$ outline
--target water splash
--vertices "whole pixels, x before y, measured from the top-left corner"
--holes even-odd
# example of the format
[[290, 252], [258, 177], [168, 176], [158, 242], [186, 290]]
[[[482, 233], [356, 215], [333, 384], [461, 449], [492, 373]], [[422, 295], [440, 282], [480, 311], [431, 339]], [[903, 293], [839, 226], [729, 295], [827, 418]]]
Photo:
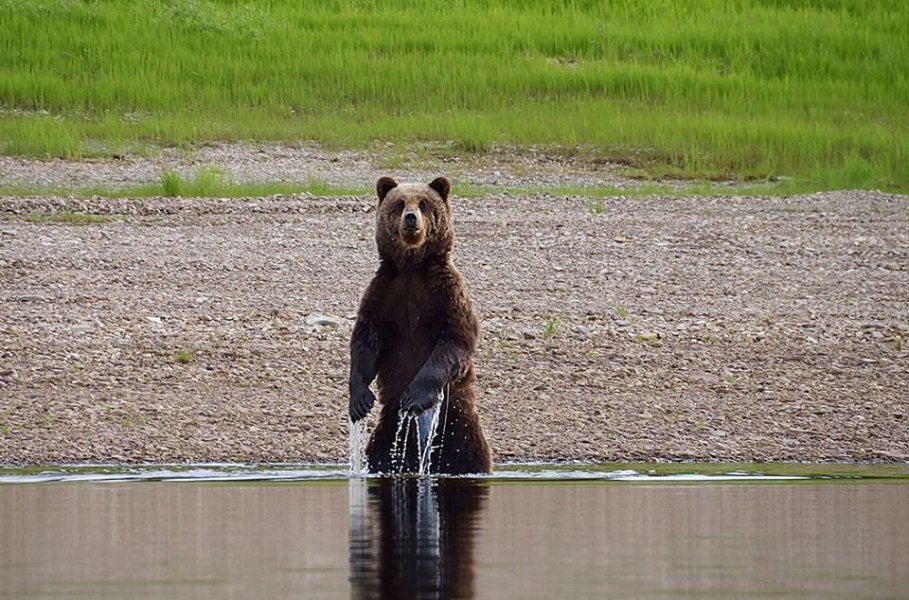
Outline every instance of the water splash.
[[[391, 451], [391, 474], [404, 474], [407, 468], [408, 439], [413, 429], [415, 434], [417, 466], [417, 475], [430, 475], [433, 453], [441, 448], [445, 424], [448, 406], [447, 389], [439, 391], [436, 405], [417, 416], [408, 411], [398, 411], [398, 423]], [[348, 441], [350, 474], [354, 477], [366, 474], [367, 468], [365, 453], [367, 437], [366, 418], [348, 424]], [[432, 444], [436, 439], [440, 421], [443, 422], [443, 431], [436, 444]]]
[[359, 476], [365, 473], [366, 426], [367, 422], [367, 418], [363, 418], [355, 422], [349, 422], [348, 442], [350, 473], [353, 477]]
[[[420, 433], [421, 446], [419, 455], [420, 459], [418, 473], [421, 475], [429, 475], [432, 462], [432, 455], [433, 451], [436, 446], [432, 443], [435, 439], [440, 417], [443, 411], [442, 406], [444, 403], [447, 409], [446, 399], [444, 391], [440, 390], [437, 405], [428, 411], [425, 411], [421, 417], [421, 426], [426, 422], [424, 435], [424, 427], [421, 427]], [[443, 436], [439, 441], [438, 447], [441, 448]]]
[[395, 435], [393, 445], [391, 451], [391, 472], [398, 474], [404, 473], [406, 462], [407, 441], [411, 429], [417, 418], [411, 412], [407, 411], [401, 410], [398, 417], [398, 426]]
[[444, 391], [440, 391], [438, 395], [438, 403], [433, 407], [426, 410], [418, 416], [408, 411], [398, 411], [398, 424], [391, 451], [391, 474], [402, 474], [406, 472], [407, 466], [408, 441], [412, 430], [415, 436], [417, 468], [416, 473], [420, 475], [430, 475], [433, 451], [441, 447], [441, 442], [436, 445], [432, 444], [437, 432], [442, 411], [442, 404], [446, 404]]

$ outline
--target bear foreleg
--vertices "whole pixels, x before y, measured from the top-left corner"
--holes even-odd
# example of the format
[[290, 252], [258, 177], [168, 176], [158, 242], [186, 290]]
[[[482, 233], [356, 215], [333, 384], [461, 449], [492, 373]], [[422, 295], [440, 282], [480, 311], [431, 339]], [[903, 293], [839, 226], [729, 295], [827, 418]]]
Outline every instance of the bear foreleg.
[[440, 340], [435, 346], [429, 357], [402, 394], [400, 404], [402, 410], [411, 412], [418, 415], [436, 405], [440, 400], [444, 388], [463, 371], [467, 363], [468, 351], [461, 345], [451, 340]]
[[351, 421], [355, 422], [365, 417], [374, 404], [376, 399], [374, 394], [369, 388], [370, 383], [375, 379], [377, 372], [379, 341], [375, 326], [368, 320], [362, 318], [357, 320], [351, 339], [351, 361], [349, 381], [349, 414]]

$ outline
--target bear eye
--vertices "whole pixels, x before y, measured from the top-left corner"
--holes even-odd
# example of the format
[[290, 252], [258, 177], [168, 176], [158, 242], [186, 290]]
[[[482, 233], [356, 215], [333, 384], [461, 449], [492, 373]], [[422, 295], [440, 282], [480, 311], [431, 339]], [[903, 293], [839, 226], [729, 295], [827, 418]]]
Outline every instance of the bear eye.
[[403, 211], [405, 204], [403, 200], [399, 200], [395, 205], [394, 210], [399, 213]]
[[421, 200], [419, 204], [419, 209], [420, 207], [421, 212], [425, 212], [427, 208], [427, 204], [425, 200]]

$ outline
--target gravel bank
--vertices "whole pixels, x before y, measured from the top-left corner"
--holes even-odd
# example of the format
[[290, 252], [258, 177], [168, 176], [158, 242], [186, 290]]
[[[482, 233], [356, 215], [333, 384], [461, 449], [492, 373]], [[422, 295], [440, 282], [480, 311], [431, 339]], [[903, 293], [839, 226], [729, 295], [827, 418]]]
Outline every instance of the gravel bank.
[[0, 185], [72, 189], [99, 187], [113, 189], [160, 182], [161, 174], [169, 170], [190, 181], [201, 171], [215, 170], [228, 181], [236, 183], [297, 183], [316, 181], [336, 187], [358, 189], [369, 188], [378, 177], [393, 172], [399, 181], [419, 180], [445, 173], [457, 185], [526, 187], [609, 186], [621, 189], [640, 186], [642, 182], [620, 175], [620, 165], [607, 162], [590, 162], [577, 157], [552, 155], [533, 149], [501, 149], [479, 158], [452, 155], [445, 145], [423, 145], [402, 156], [392, 147], [387, 155], [379, 150], [368, 152], [327, 150], [317, 146], [302, 144], [294, 146], [267, 144], [239, 143], [202, 146], [192, 151], [164, 148], [145, 155], [126, 155], [115, 160], [105, 159], [72, 161], [59, 159], [41, 160], [11, 156], [0, 156]]
[[[594, 207], [586, 198], [545, 196], [459, 199], [455, 188], [456, 258], [484, 326], [477, 362], [479, 410], [496, 460], [577, 459], [595, 460], [908, 461], [909, 449], [909, 205], [906, 198], [862, 191], [783, 198], [611, 198]], [[358, 300], [376, 265], [371, 197], [299, 197], [238, 200], [0, 198], [0, 463], [239, 461], [345, 461], [347, 345]], [[111, 217], [102, 223], [71, 224], [35, 217], [77, 210]]]

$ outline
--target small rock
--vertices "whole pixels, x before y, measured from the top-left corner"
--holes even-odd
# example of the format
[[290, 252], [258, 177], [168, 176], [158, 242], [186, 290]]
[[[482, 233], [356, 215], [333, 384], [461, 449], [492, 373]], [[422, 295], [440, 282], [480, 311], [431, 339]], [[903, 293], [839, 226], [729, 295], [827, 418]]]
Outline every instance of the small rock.
[[700, 382], [706, 385], [717, 385], [720, 381], [720, 377], [715, 374], [707, 372], [700, 373], [695, 373], [690, 376], [690, 380], [696, 382]]
[[333, 327], [340, 327], [345, 322], [341, 319], [333, 316], [316, 313], [308, 316], [304, 319], [307, 326]]

